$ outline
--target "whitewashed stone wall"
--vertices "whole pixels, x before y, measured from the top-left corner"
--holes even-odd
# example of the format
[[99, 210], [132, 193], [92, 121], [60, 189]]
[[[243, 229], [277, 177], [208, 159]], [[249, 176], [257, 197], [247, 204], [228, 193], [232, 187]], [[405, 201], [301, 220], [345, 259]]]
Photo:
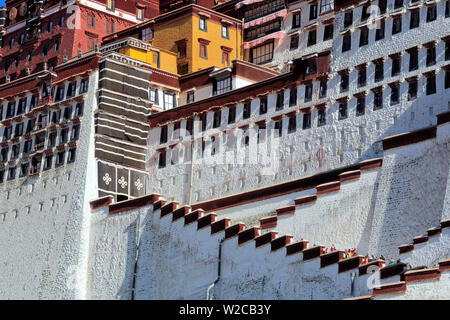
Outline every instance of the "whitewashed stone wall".
[[444, 197], [446, 192], [449, 154], [448, 142], [439, 144], [435, 138], [418, 143], [389, 150], [384, 155], [383, 164], [380, 176], [369, 249], [371, 253], [388, 257], [398, 257], [397, 245], [408, 243], [416, 236], [421, 234], [430, 227], [438, 226], [443, 216]]
[[94, 110], [97, 106], [95, 93], [98, 81], [98, 71], [91, 75], [82, 121], [75, 162], [58, 168], [42, 172], [40, 178], [20, 178], [0, 185], [1, 206], [0, 213], [0, 240], [2, 244], [0, 270], [0, 298], [5, 299], [85, 299], [88, 253], [90, 217], [89, 201], [96, 197], [96, 180], [89, 177], [95, 177], [96, 169], [94, 160], [93, 129]]

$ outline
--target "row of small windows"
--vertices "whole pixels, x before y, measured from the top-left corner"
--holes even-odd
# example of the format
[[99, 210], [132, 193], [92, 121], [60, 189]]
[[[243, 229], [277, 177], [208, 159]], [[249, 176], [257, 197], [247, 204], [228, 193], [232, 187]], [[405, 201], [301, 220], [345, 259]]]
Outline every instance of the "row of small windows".
[[[373, 88], [373, 110], [382, 109], [384, 100], [382, 87]], [[431, 95], [436, 93], [436, 76], [434, 72], [426, 75], [426, 95]], [[408, 79], [408, 101], [413, 100], [417, 98], [418, 90], [418, 78]], [[391, 106], [400, 103], [400, 84], [397, 82], [391, 84], [390, 102]], [[366, 94], [356, 95], [356, 117], [365, 114], [366, 102]], [[339, 99], [339, 101], [346, 100], [339, 103], [339, 114], [338, 119], [343, 119], [347, 118], [347, 103], [348, 99]], [[222, 110], [214, 111], [212, 128], [219, 128], [222, 124]], [[242, 111], [242, 119], [249, 119], [251, 114], [251, 102], [244, 103]], [[284, 101], [284, 93], [280, 91], [277, 95], [275, 110], [279, 110], [283, 109]], [[161, 127], [160, 140], [160, 145], [168, 142], [168, 126]], [[259, 114], [261, 115], [267, 113], [267, 97], [260, 97]], [[236, 107], [230, 107], [228, 113], [228, 125], [236, 122]], [[318, 126], [326, 125], [325, 109], [318, 109]], [[297, 90], [290, 90], [289, 101], [289, 106], [295, 106], [297, 101]], [[207, 125], [207, 114], [205, 113], [200, 116], [201, 124], [201, 132], [206, 131]], [[303, 129], [308, 129], [311, 125], [309, 113], [304, 113]], [[447, 70], [444, 77], [444, 89], [450, 88], [450, 71]], [[186, 130], [189, 135], [192, 135], [193, 129], [193, 119], [189, 118], [186, 123]], [[180, 129], [181, 122], [174, 123], [174, 132]], [[289, 133], [296, 128], [293, 122], [290, 127]], [[306, 92], [310, 92], [307, 88]]]
[[42, 160], [42, 157], [33, 157], [29, 162], [23, 162], [19, 165], [0, 170], [0, 183], [16, 179], [18, 173], [20, 178], [25, 176], [39, 174], [41, 170], [45, 171], [51, 169], [53, 164], [53, 159], [55, 158], [54, 164], [56, 168], [62, 166], [65, 162], [68, 164], [75, 162], [76, 154], [76, 148], [72, 148], [67, 150], [58, 151], [55, 156], [53, 155], [46, 155]]
[[[23, 155], [27, 155], [32, 152], [38, 151], [44, 149], [45, 145], [49, 148], [54, 147], [58, 144], [59, 145], [63, 144], [68, 142], [70, 137], [70, 141], [75, 141], [79, 139], [80, 131], [80, 126], [76, 125], [70, 129], [68, 128], [60, 129], [58, 135], [58, 131], [50, 132], [48, 134], [44, 133], [37, 134], [31, 140], [26, 140], [22, 143], [12, 144], [10, 148], [6, 147], [0, 149], [0, 162], [4, 163], [4, 162], [17, 159], [22, 151]], [[8, 159], [8, 153], [9, 154], [9, 160]]]
[[[420, 10], [412, 10], [410, 16], [410, 22], [409, 29], [419, 28], [420, 18]], [[392, 35], [402, 32], [402, 16], [395, 16], [392, 20]], [[359, 47], [366, 46], [369, 42], [369, 29], [366, 27], [360, 29]], [[346, 52], [351, 50], [351, 42], [352, 35], [349, 30], [347, 33], [343, 35], [342, 42], [342, 52]], [[375, 41], [381, 40], [385, 38], [385, 20], [381, 20], [375, 32]], [[426, 22], [431, 22], [437, 20], [437, 6], [428, 6], [427, 9]], [[345, 29], [351, 25], [353, 21], [352, 15], [352, 11], [345, 13], [344, 24]], [[450, 1], [448, 0], [445, 5], [445, 16], [446, 18], [450, 17], [449, 5]]]
[[[416, 47], [408, 50], [409, 56], [409, 65], [408, 70], [410, 73], [419, 69], [419, 53]], [[391, 55], [391, 76], [398, 76], [401, 72], [402, 60], [401, 53]], [[384, 80], [385, 75], [384, 68], [384, 61], [381, 59], [374, 61], [375, 66], [374, 75], [374, 82], [378, 82]], [[425, 67], [429, 67], [435, 65], [437, 61], [436, 58], [436, 46], [433, 45], [426, 48], [426, 52]], [[358, 71], [357, 81], [358, 87], [362, 87], [366, 85], [367, 81], [367, 67], [365, 65], [357, 67]], [[349, 74], [345, 70], [340, 72], [341, 76], [340, 85], [340, 92], [346, 92], [349, 88]], [[444, 60], [450, 60], [450, 42], [445, 42], [445, 47]]]

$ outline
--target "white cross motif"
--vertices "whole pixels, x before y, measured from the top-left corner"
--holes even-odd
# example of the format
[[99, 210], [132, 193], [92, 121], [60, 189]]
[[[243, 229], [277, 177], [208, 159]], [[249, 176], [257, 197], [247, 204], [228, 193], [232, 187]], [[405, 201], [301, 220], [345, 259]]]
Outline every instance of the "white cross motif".
[[109, 184], [112, 180], [112, 179], [109, 175], [109, 173], [107, 173], [103, 176], [103, 180], [107, 186], [108, 184], [109, 186]]
[[122, 176], [118, 182], [121, 186], [123, 188], [125, 188], [127, 186], [127, 182], [126, 182], [124, 177]]
[[143, 184], [139, 178], [138, 178], [135, 183], [135, 185], [138, 191], [139, 191], [143, 188]]

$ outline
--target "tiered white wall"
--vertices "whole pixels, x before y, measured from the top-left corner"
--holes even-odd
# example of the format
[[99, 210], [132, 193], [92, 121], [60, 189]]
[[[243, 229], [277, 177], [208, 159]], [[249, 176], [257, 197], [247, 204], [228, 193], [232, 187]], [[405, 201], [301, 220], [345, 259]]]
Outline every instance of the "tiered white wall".
[[93, 128], [94, 110], [96, 106], [95, 92], [98, 81], [98, 72], [91, 74], [89, 86], [77, 149], [76, 159], [74, 163], [42, 173], [39, 179], [18, 179], [0, 185], [1, 204], [0, 213], [0, 240], [2, 244], [0, 270], [0, 299], [72, 299], [85, 298], [86, 273], [88, 256], [89, 220], [90, 212], [89, 201], [96, 197], [96, 181], [95, 177], [96, 167], [94, 159]]

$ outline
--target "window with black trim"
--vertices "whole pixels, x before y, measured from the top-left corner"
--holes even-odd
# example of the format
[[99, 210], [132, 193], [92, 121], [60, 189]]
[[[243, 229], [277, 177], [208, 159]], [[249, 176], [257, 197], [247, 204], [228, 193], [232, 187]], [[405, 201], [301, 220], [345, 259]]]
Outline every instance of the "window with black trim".
[[217, 110], [219, 111], [214, 112], [213, 124], [213, 128], [217, 128], [220, 127], [221, 123], [221, 110]]
[[339, 77], [341, 78], [340, 85], [340, 92], [344, 92], [348, 91], [349, 87], [349, 75], [348, 73], [344, 73]]
[[348, 117], [347, 110], [347, 102], [342, 102], [340, 103], [339, 104], [339, 108], [338, 119], [341, 120], [346, 119]]
[[376, 29], [376, 33], [375, 40], [377, 41], [383, 39], [384, 39], [385, 35], [385, 21], [383, 20], [379, 22], [379, 25], [380, 27]]
[[311, 113], [309, 112], [305, 112], [307, 113], [303, 113], [303, 123], [302, 127], [303, 129], [307, 129], [311, 128]]
[[418, 69], [418, 52], [416, 51], [411, 51], [409, 55], [409, 71], [413, 71]]
[[232, 80], [231, 76], [228, 77], [220, 79], [213, 79], [213, 95], [218, 95], [232, 90]]
[[401, 32], [402, 26], [402, 17], [400, 16], [398, 17], [394, 17], [393, 20], [392, 33], [393, 35]]
[[202, 17], [200, 17], [199, 22], [199, 30], [201, 30], [206, 32], [207, 30], [207, 22], [206, 18]]
[[346, 52], [350, 50], [351, 50], [351, 33], [347, 33], [347, 34], [343, 36], [342, 45], [342, 52]]
[[296, 87], [292, 87], [291, 89], [290, 87], [289, 105], [290, 106], [295, 106], [297, 103], [297, 89]]
[[391, 105], [394, 105], [399, 103], [399, 86], [397, 85], [391, 87], [391, 95], [390, 99]]
[[273, 39], [268, 42], [259, 46], [255, 47], [250, 50], [250, 60], [252, 63], [259, 64], [263, 64], [272, 61], [273, 57], [274, 41]]
[[326, 110], [325, 108], [321, 108], [319, 109], [318, 110], [318, 126], [321, 126], [326, 125]]
[[311, 83], [306, 85], [305, 86], [305, 95], [304, 100], [305, 104], [307, 102], [313, 101], [312, 100], [313, 84]]
[[243, 119], [246, 119], [250, 118], [251, 112], [251, 104], [250, 102], [246, 102], [245, 104], [244, 102], [243, 111]]
[[344, 17], [344, 28], [346, 28], [352, 25], [353, 21], [353, 11], [347, 11], [349, 12], [345, 12]]
[[296, 131], [297, 125], [297, 119], [296, 114], [289, 116], [288, 129], [288, 133], [291, 133]]
[[276, 107], [276, 111], [283, 109], [284, 105], [284, 90], [283, 92], [279, 92], [277, 95]]
[[359, 46], [361, 47], [368, 44], [369, 33], [369, 29], [367, 28], [363, 28], [361, 29], [360, 30], [360, 37]]
[[301, 13], [299, 12], [295, 13], [294, 13], [292, 17], [292, 29], [299, 28], [301, 25]]
[[431, 22], [435, 20], [436, 20], [437, 14], [437, 6], [435, 5], [433, 6], [428, 6], [427, 9], [427, 15], [426, 22]]
[[360, 116], [365, 114], [365, 96], [361, 96], [357, 98], [356, 112], [356, 116]]
[[394, 58], [392, 59], [392, 63], [391, 76], [396, 76], [400, 74], [401, 70], [401, 59], [399, 56], [398, 58]]
[[426, 77], [426, 95], [431, 95], [436, 93], [436, 78], [435, 74], [432, 74]]
[[418, 81], [411, 81], [409, 82], [408, 91], [408, 101], [411, 101], [416, 99], [417, 98], [418, 88]]
[[323, 41], [329, 40], [333, 38], [334, 28], [334, 23], [325, 25], [324, 30], [324, 36]]
[[327, 80], [321, 80], [319, 86], [319, 98], [323, 98], [327, 96]]
[[428, 67], [436, 64], [436, 49], [434, 46], [432, 47], [427, 48], [426, 65]]
[[379, 91], [374, 92], [374, 108], [372, 109], [376, 110], [381, 109], [383, 105], [383, 91], [381, 90], [377, 90]]
[[317, 18], [318, 12], [318, 3], [313, 3], [315, 4], [311, 4], [310, 7], [309, 16], [309, 20], [312, 20]]
[[296, 35], [291, 36], [290, 43], [290, 50], [293, 50], [298, 48], [299, 44], [299, 35], [296, 34]]
[[231, 124], [235, 122], [236, 111], [236, 107], [230, 107], [228, 110], [228, 124]]
[[316, 44], [317, 41], [316, 40], [317, 30], [315, 29], [310, 31], [309, 31], [308, 35], [307, 44], [308, 47]]
[[378, 82], [383, 80], [384, 78], [384, 63], [382, 62], [380, 63], [376, 63], [375, 66], [375, 82]]
[[260, 109], [259, 113], [262, 114], [268, 113], [267, 112], [267, 96], [262, 96], [264, 97], [260, 97]]
[[413, 29], [419, 27], [420, 19], [420, 10], [414, 10], [411, 12], [410, 19], [410, 29]]

